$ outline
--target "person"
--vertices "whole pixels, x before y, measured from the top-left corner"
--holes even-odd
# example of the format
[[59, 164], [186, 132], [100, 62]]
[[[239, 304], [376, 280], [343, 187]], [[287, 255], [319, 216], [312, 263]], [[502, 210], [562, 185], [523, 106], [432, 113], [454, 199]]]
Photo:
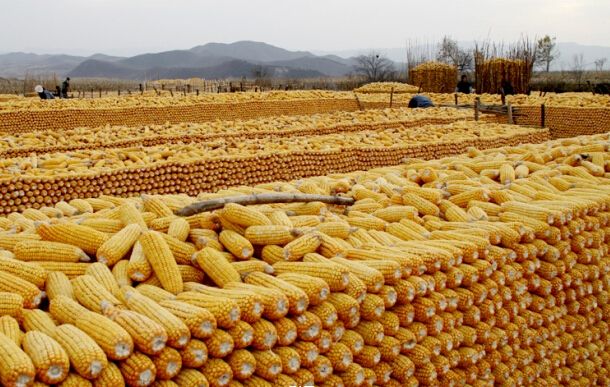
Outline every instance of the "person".
[[37, 85], [34, 90], [38, 94], [41, 99], [54, 99], [54, 98], [53, 94], [41, 85]]
[[466, 76], [465, 74], [461, 76], [461, 80], [458, 83], [456, 88], [456, 92], [458, 92], [466, 94], [470, 94], [472, 90], [471, 85], [468, 81]]
[[514, 89], [511, 83], [508, 79], [504, 78], [502, 78], [501, 85], [501, 94], [505, 96], [508, 95], [513, 95], [514, 93]]
[[413, 96], [409, 102], [408, 107], [411, 108], [423, 108], [434, 107], [433, 103], [432, 102], [428, 97], [421, 95], [417, 95]]
[[70, 91], [70, 79], [68, 76], [63, 82], [61, 88], [61, 97], [64, 98], [68, 98], [68, 91]]

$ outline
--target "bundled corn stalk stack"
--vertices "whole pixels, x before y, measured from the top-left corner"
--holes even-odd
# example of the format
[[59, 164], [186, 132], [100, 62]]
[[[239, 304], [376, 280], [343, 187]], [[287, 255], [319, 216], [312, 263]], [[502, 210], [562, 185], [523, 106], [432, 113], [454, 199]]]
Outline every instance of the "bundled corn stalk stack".
[[466, 155], [431, 161], [408, 160], [404, 165], [297, 181], [229, 189], [215, 194], [201, 194], [199, 200], [277, 191], [319, 194], [340, 194], [357, 200], [349, 207], [328, 206], [319, 202], [249, 206], [230, 204], [217, 211], [179, 217], [173, 213], [196, 199], [177, 195], [87, 199], [9, 215], [1, 224], [6, 231], [0, 235], [0, 381], [5, 386], [57, 384], [65, 386], [274, 386], [307, 385], [327, 386], [506, 385], [609, 385], [609, 377], [610, 262], [608, 256], [610, 228], [610, 136], [604, 135], [484, 151], [471, 149]]
[[494, 58], [484, 61], [477, 61], [476, 68], [476, 88], [479, 93], [498, 93], [501, 88], [502, 79], [508, 80], [513, 87], [516, 94], [523, 94], [527, 93], [530, 79], [531, 79], [532, 71], [531, 67], [524, 60], [515, 60], [503, 58]]
[[420, 87], [404, 83], [396, 82], [372, 82], [353, 90], [357, 93], [368, 94], [386, 94], [392, 92], [396, 94], [413, 93], [417, 93]]
[[409, 81], [418, 87], [424, 92], [441, 93], [450, 93], [454, 91], [457, 80], [457, 69], [453, 66], [438, 62], [427, 62], [417, 66], [409, 71]]
[[[231, 139], [235, 141], [272, 136], [279, 137], [312, 136], [344, 132], [387, 129], [397, 127], [407, 128], [429, 124], [445, 124], [473, 118], [471, 111], [444, 108], [422, 109], [397, 109], [371, 110], [352, 112], [338, 112], [308, 116], [283, 116], [240, 121], [221, 121], [206, 123], [189, 123], [128, 127], [105, 126], [96, 128], [80, 128], [65, 130], [54, 130], [6, 135], [0, 138], [0, 155], [4, 158], [29, 156], [54, 152], [64, 152], [87, 149], [120, 148], [180, 143], [208, 142], [220, 139]], [[488, 120], [488, 116], [481, 116], [482, 121]]]
[[548, 140], [548, 130], [462, 121], [446, 125], [431, 125], [414, 128], [394, 128], [382, 130], [287, 138], [274, 137], [236, 141], [228, 139], [192, 144], [173, 144], [148, 147], [117, 148], [54, 153], [4, 159], [0, 162], [0, 205], [5, 214], [30, 208], [38, 208], [59, 202], [105, 195], [120, 196], [132, 196], [143, 193], [159, 194], [184, 193], [195, 195], [201, 192], [212, 192], [237, 184], [252, 184], [332, 173], [369, 169], [374, 167], [399, 164], [404, 157], [433, 158], [462, 153], [469, 147], [489, 148], [531, 142], [535, 143]]
[[283, 91], [279, 92], [207, 94], [169, 97], [165, 96], [134, 95], [130, 97], [113, 97], [94, 99], [73, 99], [44, 100], [28, 99], [0, 102], [0, 132], [14, 133], [56, 129], [69, 129], [81, 127], [94, 127], [106, 125], [124, 125], [128, 126], [188, 122], [205, 122], [219, 120], [250, 119], [262, 117], [285, 115], [303, 115], [341, 111], [352, 111], [359, 110], [359, 106], [352, 92], [300, 91]]

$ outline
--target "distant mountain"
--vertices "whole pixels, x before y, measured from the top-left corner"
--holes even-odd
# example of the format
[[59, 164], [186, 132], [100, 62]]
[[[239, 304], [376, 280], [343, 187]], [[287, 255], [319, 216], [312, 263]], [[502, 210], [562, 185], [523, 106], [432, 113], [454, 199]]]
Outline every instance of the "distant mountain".
[[300, 78], [313, 77], [332, 77], [345, 75], [353, 71], [352, 60], [331, 56], [320, 57], [305, 51], [291, 51], [260, 42], [241, 41], [229, 44], [217, 43], [210, 43], [185, 50], [175, 50], [156, 53], [147, 53], [126, 58], [99, 54], [86, 57], [59, 55], [43, 55], [16, 53], [0, 55], [0, 77], [23, 77], [26, 73], [46, 75], [55, 73], [59, 77], [65, 76], [90, 78], [97, 77], [142, 80], [146, 79], [202, 77], [207, 78], [252, 78], [253, 70], [258, 66], [263, 66], [272, 77]]
[[229, 44], [219, 43], [210, 43], [191, 48], [190, 51], [196, 54], [203, 56], [228, 57], [254, 62], [270, 62], [277, 61], [292, 60], [304, 57], [313, 57], [313, 53], [302, 51], [291, 51], [287, 50], [261, 42], [247, 41], [240, 41]]

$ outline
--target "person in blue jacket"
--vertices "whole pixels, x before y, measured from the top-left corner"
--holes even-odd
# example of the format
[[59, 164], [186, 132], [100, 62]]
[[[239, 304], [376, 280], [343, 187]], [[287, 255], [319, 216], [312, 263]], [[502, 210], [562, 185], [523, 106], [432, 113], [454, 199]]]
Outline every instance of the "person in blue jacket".
[[423, 108], [434, 107], [434, 105], [431, 100], [428, 97], [421, 95], [418, 94], [413, 96], [409, 102], [408, 107], [411, 108]]
[[38, 94], [41, 99], [54, 99], [54, 97], [52, 93], [41, 85], [37, 85], [35, 88], [35, 92]]

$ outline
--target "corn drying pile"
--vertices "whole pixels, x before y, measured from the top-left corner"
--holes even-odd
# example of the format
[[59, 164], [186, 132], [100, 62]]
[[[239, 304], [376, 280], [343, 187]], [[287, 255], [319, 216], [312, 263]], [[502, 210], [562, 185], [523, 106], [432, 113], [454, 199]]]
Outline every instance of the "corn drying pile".
[[457, 83], [457, 67], [438, 62], [427, 62], [417, 66], [409, 71], [409, 82], [421, 88], [425, 92], [446, 93], [450, 93], [454, 91]]
[[397, 94], [402, 93], [417, 93], [419, 90], [418, 86], [397, 82], [373, 82], [362, 86], [354, 90], [354, 92], [366, 94], [373, 93], [388, 93], [393, 92]]
[[498, 93], [501, 87], [501, 83], [503, 79], [509, 80], [513, 87], [515, 93], [527, 93], [529, 84], [531, 78], [532, 72], [531, 64], [519, 59], [515, 60], [504, 58], [494, 58], [486, 60], [477, 57], [475, 60], [476, 73], [478, 74], [476, 87], [477, 91], [485, 93]]
[[536, 143], [550, 139], [548, 130], [515, 126], [458, 121], [452, 124], [413, 127], [391, 124], [385, 129], [338, 133], [315, 136], [269, 137], [247, 139], [215, 138], [205, 141], [187, 144], [169, 144], [144, 147], [89, 149], [7, 158], [0, 161], [0, 204], [5, 214], [30, 208], [38, 208], [59, 202], [98, 196], [102, 194], [117, 196], [131, 196], [142, 193], [162, 194], [181, 193], [196, 195], [201, 192], [210, 192], [240, 184], [246, 185], [340, 172], [348, 172], [398, 164], [407, 156], [428, 159], [463, 153], [469, 147], [489, 148], [531, 142]]
[[[465, 155], [429, 161], [411, 158], [399, 166], [247, 187], [243, 186], [193, 198], [183, 195], [148, 195], [128, 199], [110, 196], [61, 202], [53, 206], [13, 213], [1, 219], [0, 260], [0, 383], [5, 386], [56, 384], [64, 386], [273, 386], [306, 385], [326, 386], [505, 385], [609, 385], [610, 262], [607, 254], [610, 237], [610, 136], [606, 134], [489, 150], [469, 149]], [[347, 208], [317, 202], [247, 206], [229, 204], [220, 210], [184, 217], [173, 215], [176, 210], [197, 200], [274, 191], [342, 195], [357, 200]]]
[[[352, 132], [366, 130], [386, 129], [392, 127], [400, 127], [405, 128], [430, 124], [444, 124], [462, 120], [472, 119], [472, 112], [446, 108], [416, 109], [397, 108], [399, 109], [370, 110], [351, 112], [338, 112], [305, 116], [285, 116], [262, 118], [243, 121], [219, 121], [204, 123], [187, 123], [130, 127], [126, 126], [117, 127], [108, 125], [95, 128], [82, 128], [63, 130], [53, 130], [0, 136], [0, 155], [4, 157], [26, 156], [54, 152], [90, 149], [112, 148], [209, 141], [221, 138], [239, 140], [243, 140], [248, 138], [310, 136], [342, 132]], [[483, 116], [481, 120], [487, 120], [489, 116]]]

